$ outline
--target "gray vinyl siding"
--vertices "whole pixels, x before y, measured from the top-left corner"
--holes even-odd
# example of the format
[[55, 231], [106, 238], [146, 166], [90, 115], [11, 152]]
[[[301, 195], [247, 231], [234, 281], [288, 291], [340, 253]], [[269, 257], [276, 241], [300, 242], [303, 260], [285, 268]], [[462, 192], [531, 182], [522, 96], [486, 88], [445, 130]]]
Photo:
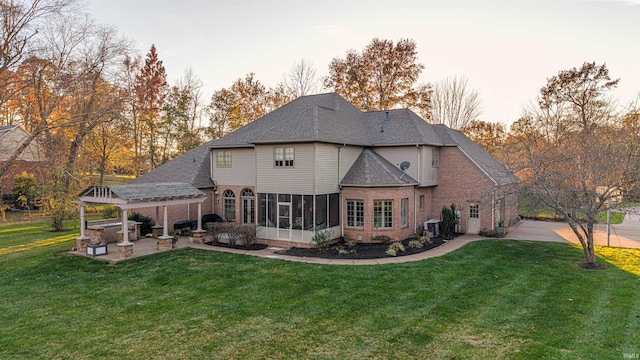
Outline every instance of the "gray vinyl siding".
[[419, 158], [419, 148], [415, 146], [400, 146], [396, 147], [379, 147], [372, 149], [378, 154], [393, 164], [399, 167], [402, 162], [407, 161], [411, 164], [405, 173], [414, 179], [419, 180], [418, 172], [419, 166], [418, 162]]
[[340, 173], [339, 177], [340, 181], [342, 180], [347, 173], [351, 168], [362, 152], [363, 148], [358, 146], [345, 146], [340, 149], [340, 170], [339, 168]]
[[[422, 160], [421, 169], [420, 186], [434, 186], [438, 185], [438, 167], [432, 167], [432, 160], [433, 152], [439, 152], [438, 148], [434, 147], [426, 146], [422, 146]], [[440, 163], [439, 166], [443, 166]]]
[[339, 145], [331, 144], [315, 143], [315, 194], [326, 194], [339, 192], [339, 178], [338, 163]]
[[[0, 138], [0, 161], [5, 161], [14, 154], [15, 150], [24, 142], [29, 135], [21, 127], [16, 127], [3, 134]], [[40, 150], [37, 140], [33, 140], [23, 151], [18, 157], [17, 160], [24, 161], [40, 161]]]
[[[307, 144], [265, 145], [259, 145], [255, 146], [257, 177], [256, 192], [261, 193], [305, 194], [313, 194], [314, 186], [314, 157], [315, 147], [313, 143]], [[274, 167], [274, 147], [294, 146], [294, 167]]]
[[212, 149], [211, 156], [212, 179], [221, 185], [255, 186], [256, 172], [255, 152], [253, 148], [239, 148], [231, 149], [231, 167], [217, 167], [217, 151], [225, 149]]

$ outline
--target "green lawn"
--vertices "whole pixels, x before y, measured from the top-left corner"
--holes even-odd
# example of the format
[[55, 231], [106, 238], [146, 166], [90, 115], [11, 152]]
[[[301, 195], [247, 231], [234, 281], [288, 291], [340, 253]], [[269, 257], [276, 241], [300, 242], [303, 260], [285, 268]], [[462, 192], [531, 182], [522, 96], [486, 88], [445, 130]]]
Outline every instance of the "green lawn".
[[[519, 200], [519, 215], [524, 218], [543, 220], [564, 220], [564, 218], [551, 210], [531, 199], [527, 198]], [[624, 212], [611, 211], [610, 220], [612, 225], [617, 225], [622, 223], [625, 216]], [[607, 211], [602, 211], [597, 214], [596, 221], [600, 223], [607, 223]], [[632, 207], [634, 203], [628, 203]]]
[[[552, 359], [622, 359], [625, 354], [640, 354], [640, 251], [598, 248], [602, 261], [612, 265], [607, 271], [585, 271], [575, 265], [584, 258], [580, 249], [567, 244], [495, 240], [476, 242], [443, 257], [412, 263], [376, 266], [334, 266], [289, 262], [186, 248], [113, 265], [64, 253], [74, 242], [58, 240], [44, 246], [35, 246], [58, 236], [31, 228], [23, 240], [13, 240], [19, 233], [3, 231], [8, 227], [0, 225], [0, 312], [0, 358], [25, 358], [200, 359], [204, 358], [337, 359], [427, 359], [547, 358]], [[78, 232], [63, 235], [73, 239]]]

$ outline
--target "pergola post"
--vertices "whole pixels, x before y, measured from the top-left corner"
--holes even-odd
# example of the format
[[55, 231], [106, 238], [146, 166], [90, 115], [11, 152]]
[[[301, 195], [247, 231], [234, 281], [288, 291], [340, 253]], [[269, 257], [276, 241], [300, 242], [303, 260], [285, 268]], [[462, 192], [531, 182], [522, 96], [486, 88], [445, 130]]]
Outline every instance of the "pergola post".
[[86, 236], [85, 207], [85, 202], [77, 202], [80, 207], [80, 236], [76, 240], [76, 251], [82, 252], [86, 251], [86, 246], [88, 245], [90, 238]]
[[202, 227], [202, 214], [201, 216], [202, 208], [202, 203], [199, 203], [197, 204], [198, 208], [197, 226], [197, 231], [199, 231], [203, 230]]
[[167, 205], [163, 205], [163, 236], [161, 237], [167, 238], [169, 237], [168, 232], [168, 207]]
[[117, 243], [118, 251], [118, 255], [120, 259], [125, 259], [133, 257], [133, 243], [129, 242], [128, 229], [128, 209], [121, 208], [122, 218], [121, 222], [122, 224], [122, 233], [123, 239], [122, 243]]
[[202, 208], [202, 203], [198, 201], [198, 209], [197, 228], [196, 230], [192, 232], [191, 242], [196, 244], [200, 244], [204, 243], [204, 235], [205, 231], [202, 228], [202, 214], [201, 216]]

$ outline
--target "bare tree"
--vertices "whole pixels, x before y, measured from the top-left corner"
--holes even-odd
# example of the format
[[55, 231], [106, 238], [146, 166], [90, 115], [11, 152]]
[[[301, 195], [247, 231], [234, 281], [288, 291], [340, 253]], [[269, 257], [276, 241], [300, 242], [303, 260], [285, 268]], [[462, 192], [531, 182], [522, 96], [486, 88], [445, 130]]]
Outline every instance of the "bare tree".
[[319, 93], [322, 89], [322, 84], [321, 80], [317, 75], [316, 69], [311, 61], [303, 59], [300, 59], [300, 61], [293, 64], [288, 73], [283, 75], [283, 83], [288, 95], [294, 98]]
[[472, 121], [477, 120], [481, 113], [481, 103], [478, 91], [467, 87], [468, 79], [463, 76], [459, 78], [456, 76], [452, 78], [447, 78], [437, 83], [433, 86], [432, 101], [432, 121], [436, 124], [444, 124], [453, 129], [462, 129]]
[[605, 65], [586, 63], [579, 68], [562, 71], [547, 81], [547, 85], [541, 89], [538, 103], [525, 111], [525, 116], [518, 121], [516, 129], [512, 128], [513, 136], [518, 139], [521, 169], [516, 169], [524, 178], [523, 182], [525, 194], [554, 210], [567, 222], [580, 242], [589, 266], [595, 266], [594, 235], [597, 214], [608, 209], [621, 191], [632, 188], [640, 182], [639, 144], [624, 137], [626, 130], [623, 121], [606, 95], [608, 91], [617, 85], [618, 80], [612, 80]]

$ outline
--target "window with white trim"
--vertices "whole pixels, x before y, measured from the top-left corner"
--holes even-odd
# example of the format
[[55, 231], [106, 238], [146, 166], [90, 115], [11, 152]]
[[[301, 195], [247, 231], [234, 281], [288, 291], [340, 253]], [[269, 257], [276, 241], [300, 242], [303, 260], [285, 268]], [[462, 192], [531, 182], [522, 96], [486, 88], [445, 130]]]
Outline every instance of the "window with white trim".
[[393, 200], [374, 200], [373, 204], [374, 210], [374, 228], [378, 229], [393, 228], [393, 213], [392, 215], [393, 207]]
[[432, 149], [432, 167], [439, 167], [439, 153], [438, 149], [434, 149], [436, 148]]
[[408, 218], [408, 198], [402, 198], [401, 201], [401, 207], [400, 211], [401, 219], [401, 227], [407, 227], [408, 225], [407, 216]]
[[364, 200], [347, 200], [347, 226], [355, 228], [364, 228]]
[[278, 147], [274, 148], [274, 167], [294, 167], [294, 146], [288, 146], [286, 147]]
[[227, 190], [223, 193], [224, 209], [224, 216], [225, 220], [230, 221], [236, 221], [235, 213], [236, 215], [235, 207], [236, 209], [236, 201], [234, 192], [231, 190]]
[[230, 168], [232, 164], [231, 161], [231, 150], [219, 150], [216, 155], [216, 159], [217, 167], [222, 168]]

